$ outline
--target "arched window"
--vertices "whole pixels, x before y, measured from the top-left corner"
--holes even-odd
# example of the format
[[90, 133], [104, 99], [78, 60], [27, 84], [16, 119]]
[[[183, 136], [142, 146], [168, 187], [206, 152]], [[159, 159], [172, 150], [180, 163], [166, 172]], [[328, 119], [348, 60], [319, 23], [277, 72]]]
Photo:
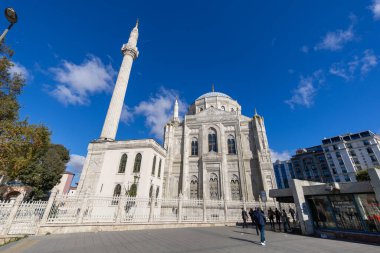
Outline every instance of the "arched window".
[[231, 198], [234, 200], [240, 200], [241, 196], [240, 195], [240, 183], [238, 177], [235, 175], [233, 175], [230, 183], [231, 191]]
[[151, 185], [149, 192], [149, 198], [151, 198], [153, 193], [153, 185]]
[[127, 154], [123, 154], [120, 161], [118, 173], [125, 173], [125, 171], [127, 160]]
[[160, 159], [159, 163], [158, 174], [158, 178], [162, 177], [161, 176], [161, 166], [162, 160]]
[[156, 192], [156, 198], [160, 197], [159, 196], [159, 187], [157, 187]]
[[213, 172], [210, 176], [209, 184], [210, 190], [210, 199], [214, 199], [215, 200], [219, 199], [219, 191], [218, 178], [216, 174], [214, 173]]
[[235, 140], [234, 136], [230, 135], [228, 137], [228, 154], [236, 154], [236, 149]]
[[135, 158], [134, 168], [133, 171], [134, 173], [138, 173], [140, 172], [141, 164], [142, 157], [141, 153], [138, 153]]
[[221, 106], [221, 108], [224, 112], [225, 110], [225, 106]]
[[198, 178], [196, 176], [192, 176], [191, 178], [190, 187], [190, 198], [193, 199], [198, 199]]
[[198, 142], [197, 138], [193, 137], [195, 138], [192, 138], [191, 147], [191, 155], [194, 156], [198, 155]]
[[199, 108], [200, 112], [203, 111], [203, 108], [201, 107]]
[[155, 174], [156, 161], [156, 157], [155, 155], [153, 159], [152, 172], [153, 177]]
[[216, 131], [212, 128], [209, 129], [208, 138], [209, 148], [209, 152], [213, 151], [214, 152], [218, 152], [217, 145], [217, 138]]
[[113, 196], [120, 196], [121, 192], [121, 185], [119, 184], [117, 184], [114, 189], [114, 193]]

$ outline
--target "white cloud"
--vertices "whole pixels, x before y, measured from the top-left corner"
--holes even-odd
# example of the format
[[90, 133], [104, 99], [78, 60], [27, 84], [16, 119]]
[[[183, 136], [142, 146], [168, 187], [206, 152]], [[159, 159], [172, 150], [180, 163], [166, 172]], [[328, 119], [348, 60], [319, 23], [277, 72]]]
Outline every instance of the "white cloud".
[[274, 162], [278, 160], [281, 161], [285, 161], [290, 159], [291, 157], [291, 155], [289, 151], [278, 152], [272, 149], [270, 149], [271, 157], [272, 162]]
[[371, 49], [368, 49], [363, 52], [361, 56], [356, 56], [358, 55], [353, 56], [351, 60], [347, 62], [343, 61], [332, 64], [329, 70], [330, 74], [335, 75], [341, 77], [347, 81], [354, 79], [357, 74], [359, 74], [362, 76], [366, 75], [370, 71], [378, 65], [378, 58]]
[[353, 25], [356, 19], [355, 15], [350, 15], [351, 23], [349, 27], [345, 30], [343, 30], [339, 29], [333, 32], [329, 32], [323, 37], [322, 41], [317, 44], [314, 48], [314, 50], [325, 50], [336, 51], [342, 49], [344, 45], [345, 44], [355, 39], [355, 35], [353, 29]]
[[20, 74], [25, 80], [30, 79], [31, 76], [30, 75], [27, 69], [22, 65], [16, 62], [12, 62], [13, 66], [9, 69], [10, 74], [12, 75], [16, 74]]
[[[179, 96], [177, 91], [168, 89], [161, 87], [157, 93], [151, 96], [145, 101], [140, 102], [133, 110], [134, 115], [143, 115], [145, 118], [145, 125], [150, 129], [150, 133], [154, 135], [157, 139], [162, 139], [164, 127], [168, 120], [172, 117], [175, 98]], [[182, 114], [187, 111], [187, 103], [179, 98], [179, 113]]]
[[94, 94], [98, 93], [111, 91], [114, 83], [113, 79], [116, 73], [111, 65], [105, 65], [98, 57], [90, 55], [80, 65], [64, 60], [61, 67], [53, 68], [49, 69], [54, 76], [54, 78], [58, 83], [54, 89], [50, 93], [62, 103], [66, 105], [72, 104], [73, 105], [85, 105], [90, 103], [89, 97]]
[[296, 89], [292, 91], [292, 97], [288, 100], [284, 101], [293, 109], [294, 109], [296, 105], [302, 106], [309, 107], [314, 103], [314, 98], [317, 93], [319, 86], [324, 80], [323, 76], [323, 72], [321, 70], [317, 70], [319, 71], [316, 71], [310, 76], [305, 77], [301, 76], [300, 79], [299, 83]]
[[85, 157], [80, 155], [75, 154], [71, 154], [73, 155], [70, 155], [70, 159], [67, 165], [70, 171], [76, 174], [80, 174], [82, 170], [85, 161]]
[[375, 20], [376, 20], [380, 19], [380, 0], [373, 0], [372, 5], [371, 4], [370, 8], [373, 13], [373, 16]]
[[126, 105], [124, 103], [121, 114], [120, 121], [126, 124], [128, 124], [132, 121], [133, 121], [134, 116], [133, 114], [133, 110]]

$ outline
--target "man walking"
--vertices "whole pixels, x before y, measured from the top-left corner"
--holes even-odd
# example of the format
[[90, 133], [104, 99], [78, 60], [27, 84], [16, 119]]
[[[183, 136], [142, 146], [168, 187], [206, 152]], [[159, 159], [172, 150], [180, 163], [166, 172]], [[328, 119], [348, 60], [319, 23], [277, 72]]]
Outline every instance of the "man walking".
[[281, 223], [280, 225], [281, 219], [281, 212], [276, 208], [275, 207], [275, 212], [276, 222], [278, 225], [280, 232], [281, 230]]
[[295, 210], [290, 207], [289, 209], [289, 213], [290, 213], [294, 224], [295, 220]]
[[269, 207], [268, 213], [268, 217], [270, 222], [271, 228], [272, 229], [274, 230], [275, 228], [274, 217], [274, 213], [272, 209], [270, 208]]
[[248, 214], [247, 213], [244, 209], [243, 207], [242, 209], [242, 213], [243, 225], [243, 229], [244, 227], [248, 228], [247, 222], [246, 222], [248, 218]]
[[260, 208], [258, 208], [255, 213], [255, 221], [258, 226], [259, 226], [260, 232], [260, 241], [262, 246], [264, 246], [266, 245], [265, 236], [265, 218], [263, 213]]
[[249, 214], [252, 221], [252, 226], [255, 226], [257, 235], [259, 235], [258, 224], [256, 222], [255, 218], [255, 214], [256, 210], [254, 211], [251, 207], [249, 213]]

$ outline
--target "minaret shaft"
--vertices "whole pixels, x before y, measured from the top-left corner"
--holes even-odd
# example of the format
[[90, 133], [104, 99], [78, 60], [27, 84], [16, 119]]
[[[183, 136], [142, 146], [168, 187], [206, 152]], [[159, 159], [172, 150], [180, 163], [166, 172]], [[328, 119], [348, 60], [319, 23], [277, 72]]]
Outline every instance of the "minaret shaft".
[[137, 23], [136, 26], [132, 31], [129, 39], [127, 44], [124, 44], [121, 50], [124, 56], [118, 75], [117, 79], [111, 100], [106, 117], [101, 134], [100, 139], [107, 140], [115, 140], [116, 135], [124, 102], [124, 100], [127, 88], [131, 70], [134, 59], [136, 59], [138, 55], [137, 44], [138, 34]]

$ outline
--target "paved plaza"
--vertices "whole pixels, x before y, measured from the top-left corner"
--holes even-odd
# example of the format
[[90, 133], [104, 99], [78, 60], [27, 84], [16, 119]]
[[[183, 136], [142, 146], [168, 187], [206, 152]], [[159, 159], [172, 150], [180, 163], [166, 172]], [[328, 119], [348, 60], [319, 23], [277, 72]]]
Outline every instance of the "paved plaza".
[[259, 239], [253, 228], [245, 229], [234, 227], [216, 227], [214, 228], [190, 228], [135, 231], [109, 232], [87, 233], [59, 235], [39, 236], [34, 236], [5, 246], [0, 248], [0, 252], [9, 253], [59, 253], [63, 252], [82, 253], [122, 253], [147, 252], [151, 253], [168, 252], [232, 252], [236, 253], [243, 252], [275, 252], [277, 253], [284, 252], [332, 253], [337, 252], [351, 253], [364, 252], [369, 253], [374, 252], [379, 253], [380, 247], [371, 245], [341, 241], [317, 238], [267, 231], [267, 245], [264, 247], [259, 244]]

